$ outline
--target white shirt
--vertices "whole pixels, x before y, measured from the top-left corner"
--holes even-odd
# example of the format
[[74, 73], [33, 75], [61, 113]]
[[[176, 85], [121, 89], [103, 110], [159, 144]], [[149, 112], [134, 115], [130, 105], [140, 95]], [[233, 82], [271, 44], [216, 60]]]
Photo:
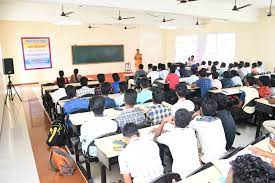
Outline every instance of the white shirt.
[[249, 74], [251, 74], [252, 70], [251, 72], [251, 67], [246, 67], [245, 70], [246, 68], [246, 73]]
[[243, 68], [238, 69], [238, 71], [237, 71], [242, 80], [243, 80], [246, 75], [247, 75], [247, 71], [246, 68], [242, 67]]
[[192, 84], [196, 82], [198, 79], [199, 81], [199, 77], [195, 75], [191, 75], [187, 80], [186, 78], [186, 83], [188, 84]]
[[233, 81], [235, 87], [237, 85], [243, 86], [243, 84], [241, 78], [239, 76], [235, 76], [230, 79]]
[[162, 135], [157, 138], [157, 141], [168, 146], [172, 155], [173, 159], [172, 172], [179, 173], [182, 179], [184, 178], [201, 166], [200, 163], [198, 151], [197, 139], [195, 133], [195, 131], [191, 128], [180, 128], [175, 127], [171, 131], [163, 133]]
[[66, 88], [59, 88], [59, 89], [51, 93], [50, 94], [51, 98], [52, 96], [53, 103], [57, 103], [59, 99], [60, 100], [62, 98], [67, 96], [65, 89]]
[[218, 72], [221, 77], [222, 75], [226, 70], [227, 69], [223, 67], [221, 68], [220, 68]]
[[115, 100], [116, 106], [120, 107], [121, 106], [124, 104], [124, 94], [122, 94], [113, 99]]
[[160, 78], [160, 73], [157, 71], [151, 71], [147, 74], [147, 78], [151, 78], [151, 84], [152, 82], [152, 85], [155, 80]]
[[201, 117], [199, 116], [197, 117], [196, 117], [190, 122], [189, 127], [194, 129], [197, 133], [197, 136], [200, 143], [202, 149], [202, 153], [201, 160], [205, 163], [216, 160], [223, 156], [226, 152], [225, 145], [226, 147], [226, 141], [224, 131], [221, 120], [219, 118], [215, 118], [210, 116], [205, 116]]
[[126, 148], [121, 151], [118, 158], [119, 162], [120, 170], [121, 174], [130, 174], [133, 178], [133, 182], [136, 183], [149, 183], [163, 174], [163, 168], [161, 160], [159, 154], [159, 149], [156, 143], [155, 144], [152, 140], [137, 138], [133, 138], [130, 142], [126, 147]]
[[[81, 126], [80, 133], [81, 131], [80, 140], [82, 143], [82, 151], [85, 153], [87, 150], [88, 146], [92, 141], [101, 136], [110, 133], [115, 132], [117, 129], [117, 124], [115, 121], [111, 120], [106, 117], [96, 117], [92, 116], [87, 119], [87, 121]], [[93, 156], [97, 156], [96, 146], [90, 146], [89, 151], [89, 155]]]
[[175, 116], [176, 111], [182, 108], [183, 108], [191, 112], [194, 111], [195, 107], [194, 103], [192, 101], [188, 100], [184, 99], [186, 98], [182, 98], [178, 100], [177, 103], [176, 103], [172, 106], [171, 111], [172, 115]]
[[214, 87], [218, 89], [222, 89], [222, 84], [220, 80], [216, 79], [215, 79], [211, 81], [212, 83], [212, 87]]
[[169, 71], [167, 70], [164, 70], [160, 71], [159, 75], [160, 73], [160, 78], [164, 80], [165, 80], [167, 76], [169, 73]]

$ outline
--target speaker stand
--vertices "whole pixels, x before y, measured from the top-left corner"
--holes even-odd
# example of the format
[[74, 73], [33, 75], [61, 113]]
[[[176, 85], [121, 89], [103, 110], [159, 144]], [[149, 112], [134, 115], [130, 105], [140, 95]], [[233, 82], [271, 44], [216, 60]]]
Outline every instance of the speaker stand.
[[[8, 97], [10, 101], [13, 101], [16, 95], [17, 95], [21, 102], [22, 100], [20, 96], [14, 86], [12, 82], [11, 81], [11, 77], [12, 76], [8, 75], [8, 83], [7, 87], [5, 101], [5, 105], [7, 102]], [[15, 93], [13, 96], [12, 88], [13, 90], [14, 88]]]

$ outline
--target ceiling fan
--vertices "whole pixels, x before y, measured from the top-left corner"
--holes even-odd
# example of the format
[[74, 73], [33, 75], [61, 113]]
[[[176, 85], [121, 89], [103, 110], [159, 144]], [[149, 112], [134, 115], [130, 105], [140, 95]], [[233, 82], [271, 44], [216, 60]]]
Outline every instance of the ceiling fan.
[[238, 7], [237, 6], [237, 2], [236, 1], [238, 0], [235, 0], [235, 4], [232, 10], [235, 11], [239, 11], [239, 10], [250, 6], [253, 4], [248, 4]]
[[122, 29], [126, 30], [131, 29], [135, 29], [137, 27], [128, 27], [126, 26]]
[[68, 15], [75, 13], [73, 11], [67, 12], [65, 14], [63, 4], [62, 6], [62, 12], [60, 16], [65, 17], [70, 17]]
[[267, 15], [268, 17], [272, 16], [272, 0], [271, 0], [268, 14]]
[[199, 0], [176, 0], [180, 2], [177, 4], [183, 4], [188, 2], [192, 2], [197, 1]]
[[90, 23], [88, 26], [88, 29], [100, 28], [101, 27], [92, 26]]
[[176, 20], [177, 19], [166, 19], [165, 16], [162, 20], [162, 23], [164, 23]]
[[121, 13], [119, 9], [119, 16], [118, 17], [114, 17], [112, 18], [116, 19], [120, 21], [126, 19], [132, 19], [136, 17], [123, 17], [122, 18]]

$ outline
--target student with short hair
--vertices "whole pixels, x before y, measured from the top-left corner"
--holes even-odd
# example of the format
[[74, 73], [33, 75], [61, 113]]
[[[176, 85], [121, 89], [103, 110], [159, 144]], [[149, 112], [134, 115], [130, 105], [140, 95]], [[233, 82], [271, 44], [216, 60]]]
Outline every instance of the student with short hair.
[[220, 70], [219, 68], [218, 72], [221, 77], [226, 70], [226, 63], [222, 62], [220, 66]]
[[249, 62], [245, 62], [245, 66], [244, 64], [246, 71], [247, 74], [251, 74], [252, 71], [251, 70], [250, 63]]
[[68, 84], [69, 82], [67, 77], [64, 77], [64, 72], [65, 71], [61, 70], [59, 72], [59, 77], [57, 77], [57, 80], [61, 78], [64, 78], [65, 82], [65, 84]]
[[100, 73], [98, 74], [97, 75], [97, 79], [100, 85], [99, 86], [95, 88], [95, 95], [102, 95], [101, 89], [101, 85], [105, 82], [105, 75], [101, 73]]
[[233, 63], [229, 63], [228, 68], [227, 72], [228, 71], [234, 70], [234, 64]]
[[257, 63], [252, 63], [252, 67], [251, 71], [253, 75], [257, 75], [260, 74], [260, 71], [258, 67]]
[[50, 94], [51, 97], [53, 102], [54, 103], [56, 104], [60, 99], [67, 96], [65, 89], [65, 79], [61, 77], [59, 78], [57, 78], [57, 84], [59, 88], [59, 89], [51, 93]]
[[174, 104], [171, 109], [172, 115], [175, 116], [176, 111], [182, 108], [183, 108], [191, 112], [194, 111], [195, 107], [194, 103], [190, 100], [187, 100], [185, 97], [187, 93], [187, 88], [186, 84], [182, 83], [179, 83], [176, 87], [176, 92], [178, 99], [177, 103]]
[[134, 79], [129, 79], [128, 82], [128, 88], [132, 88], [130, 87], [133, 86], [137, 84], [138, 79], [140, 79], [142, 77], [146, 77], [146, 71], [145, 73], [143, 64], [141, 64], [137, 67], [140, 68], [135, 72], [134, 77]]
[[225, 154], [226, 140], [224, 131], [223, 126], [221, 120], [217, 117], [215, 117], [218, 105], [216, 101], [215, 100], [210, 98], [210, 99], [202, 101], [202, 105], [200, 111], [196, 112], [193, 116], [196, 116], [191, 122], [190, 121], [189, 127], [194, 129], [197, 133], [197, 136], [201, 146], [202, 150], [202, 154], [201, 159], [203, 163], [205, 163], [216, 160], [220, 158]]
[[258, 82], [259, 87], [258, 90], [260, 98], [269, 97], [271, 96], [271, 92], [269, 87], [270, 83], [270, 79], [269, 76], [260, 76]]
[[129, 123], [124, 126], [122, 133], [126, 141], [127, 145], [120, 153], [118, 157], [120, 172], [123, 176], [124, 182], [126, 183], [130, 183], [134, 182], [139, 183], [147, 183], [151, 182], [155, 179], [163, 175], [163, 168], [161, 160], [159, 154], [159, 149], [157, 144], [151, 140], [144, 138], [140, 138], [140, 134], [139, 134], [137, 125], [133, 123]]
[[258, 68], [259, 70], [259, 74], [261, 74], [265, 72], [264, 69], [262, 61], [257, 61]]
[[207, 63], [207, 69], [210, 70], [212, 66], [212, 61], [209, 60]]
[[67, 85], [65, 89], [67, 95], [70, 100], [65, 103], [63, 109], [65, 116], [67, 116], [72, 113], [78, 110], [83, 109], [88, 109], [89, 103], [89, 101], [87, 99], [83, 98], [77, 98], [76, 95], [76, 90], [74, 86], [70, 85]]
[[185, 109], [182, 109], [177, 110], [174, 118], [164, 118], [162, 122], [159, 127], [155, 131], [155, 137], [158, 142], [167, 146], [168, 146], [173, 158], [172, 172], [180, 174], [181, 178], [183, 179], [201, 166], [199, 157], [197, 140], [195, 132], [192, 128], [188, 128], [189, 123], [192, 119], [192, 114]]
[[140, 81], [140, 85], [142, 90], [140, 90], [142, 91], [138, 93], [137, 100], [137, 104], [141, 104], [150, 100], [152, 100], [152, 92], [149, 88], [149, 82], [147, 78], [142, 78]]
[[170, 69], [170, 73], [168, 75], [165, 80], [165, 82], [169, 84], [169, 88], [172, 90], [175, 90], [175, 88], [179, 82], [179, 77], [176, 73], [175, 75], [176, 67], [176, 65], [172, 65]]
[[241, 63], [239, 64], [237, 73], [238, 73], [242, 81], [243, 81], [246, 75], [248, 74], [246, 68], [244, 67], [244, 63], [243, 62], [239, 62]]
[[104, 97], [100, 96], [95, 96], [89, 100], [89, 110], [93, 112], [93, 116], [89, 117], [88, 121], [81, 125], [80, 132], [80, 141], [82, 145], [82, 150], [84, 154], [88, 154], [91, 156], [97, 156], [97, 148], [94, 146], [90, 146], [88, 150], [88, 148], [89, 144], [97, 138], [103, 135], [108, 134], [114, 132], [116, 132], [117, 128], [117, 124], [115, 121], [111, 120], [103, 115], [104, 110], [105, 106], [105, 101]]
[[190, 77], [191, 76], [191, 72], [188, 70], [186, 70], [185, 65], [186, 64], [180, 63], [180, 70], [179, 68], [180, 77]]
[[142, 112], [140, 108], [134, 108], [134, 106], [136, 103], [137, 97], [137, 93], [135, 90], [131, 89], [127, 89], [125, 92], [124, 97], [125, 104], [125, 108], [121, 113], [115, 120], [118, 124], [119, 128], [122, 130], [125, 124], [130, 123], [140, 124], [144, 124], [145, 122], [145, 116], [143, 112]]
[[206, 64], [206, 61], [202, 61], [201, 64], [198, 69], [199, 70], [204, 69], [202, 68], [207, 69], [208, 68]]
[[110, 94], [111, 90], [111, 88], [112, 88], [110, 83], [106, 82], [104, 82], [103, 84], [102, 82], [101, 89], [102, 95], [105, 99], [105, 109], [117, 107], [116, 106], [114, 99], [113, 99], [107, 96]]
[[148, 65], [148, 69], [146, 73], [148, 74], [148, 73], [152, 71], [153, 67], [153, 64], [149, 63]]
[[168, 69], [167, 71], [166, 68], [165, 64], [161, 64], [160, 77], [161, 79], [165, 80], [169, 73]]
[[197, 83], [193, 84], [192, 83], [192, 87], [199, 87], [200, 89], [201, 97], [202, 97], [212, 88], [212, 84], [211, 80], [207, 77], [207, 70], [205, 69], [201, 69], [199, 72], [200, 79], [195, 82]]
[[231, 79], [235, 87], [236, 86], [243, 86], [242, 80], [237, 71], [236, 70], [232, 70], [231, 73], [232, 78]]
[[219, 79], [219, 73], [217, 72], [213, 72], [212, 75], [212, 82], [211, 80], [212, 84], [212, 88], [218, 89], [222, 89], [222, 84], [220, 80]]
[[187, 77], [186, 83], [188, 84], [192, 84], [196, 82], [198, 79], [199, 81], [199, 77], [197, 76], [198, 74], [198, 67], [191, 67], [191, 71], [192, 75], [188, 78]]
[[151, 79], [151, 83], [153, 86], [154, 81], [160, 78], [159, 70], [158, 72], [157, 70], [157, 66], [153, 66], [152, 68], [152, 72], [151, 70], [147, 75], [148, 76], [146, 77]]
[[217, 110], [216, 116], [220, 118], [222, 123], [225, 135], [226, 141], [226, 150], [230, 150], [234, 142], [236, 130], [236, 127], [235, 122], [230, 111], [228, 110], [227, 110], [229, 106], [228, 107], [229, 100], [227, 96], [225, 94], [221, 93], [218, 93], [214, 95], [214, 99], [215, 98], [218, 105]]
[[80, 97], [85, 95], [90, 94], [94, 95], [95, 94], [95, 90], [94, 88], [90, 88], [86, 85], [88, 85], [88, 79], [87, 77], [83, 77], [80, 79], [80, 83], [82, 87], [76, 91], [77, 95], [77, 97]]
[[159, 88], [154, 88], [153, 91], [153, 100], [154, 106], [153, 106], [147, 111], [146, 116], [146, 120], [148, 124], [154, 125], [159, 124], [162, 120], [162, 119], [171, 115], [171, 111], [169, 108], [162, 104], [162, 103], [164, 100], [164, 92]]
[[124, 95], [125, 91], [127, 88], [127, 83], [125, 82], [120, 82], [119, 85], [120, 95], [118, 96], [114, 99], [117, 107], [121, 107], [124, 103]]
[[234, 86], [234, 84], [231, 78], [231, 74], [230, 71], [225, 71], [223, 74], [223, 79], [221, 79], [221, 81], [223, 88], [229, 88]]
[[113, 81], [112, 86], [114, 94], [118, 93], [121, 91], [119, 89], [120, 77], [118, 73], [113, 73], [112, 76], [114, 83]]
[[70, 79], [70, 83], [75, 83], [80, 81], [81, 77], [81, 75], [78, 75], [78, 71], [79, 73], [78, 69], [74, 69], [73, 73], [74, 71], [74, 74], [72, 74]]

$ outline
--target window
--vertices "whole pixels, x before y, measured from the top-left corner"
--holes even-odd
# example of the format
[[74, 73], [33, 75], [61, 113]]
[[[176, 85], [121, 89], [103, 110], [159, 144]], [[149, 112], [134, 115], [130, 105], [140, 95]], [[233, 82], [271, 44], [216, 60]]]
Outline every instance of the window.
[[176, 39], [176, 52], [175, 61], [178, 62], [184, 62], [188, 60], [188, 56], [189, 57], [192, 55], [197, 55], [198, 45], [198, 35], [190, 35], [186, 36], [177, 36]]
[[212, 61], [216, 60], [229, 63], [233, 61], [235, 56], [235, 34], [233, 33], [212, 33], [206, 35], [206, 43], [205, 50], [203, 58], [206, 60], [212, 60]]

